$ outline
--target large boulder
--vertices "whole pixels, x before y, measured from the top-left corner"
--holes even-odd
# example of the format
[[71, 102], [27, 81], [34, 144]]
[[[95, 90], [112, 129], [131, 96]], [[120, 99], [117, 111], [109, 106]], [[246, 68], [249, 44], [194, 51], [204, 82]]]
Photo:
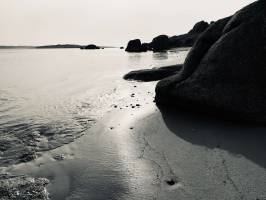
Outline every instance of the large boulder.
[[266, 115], [266, 41], [266, 9], [266, 0], [259, 0], [244, 8], [231, 17], [220, 20], [212, 24], [200, 37], [190, 52], [184, 64], [184, 68], [180, 74], [167, 78], [159, 82], [156, 87], [156, 101], [158, 105], [173, 104], [180, 107], [203, 111], [219, 111], [229, 117], [237, 115], [238, 117], [258, 121], [266, 121]]
[[147, 46], [142, 44], [140, 40], [138, 39], [134, 39], [136, 40], [130, 40], [128, 43], [126, 50], [128, 52], [146, 52], [147, 50]]
[[152, 40], [151, 44], [152, 50], [156, 52], [157, 51], [164, 51], [170, 49], [172, 45], [171, 46], [171, 42], [168, 36], [166, 35], [161, 35], [156, 37]]

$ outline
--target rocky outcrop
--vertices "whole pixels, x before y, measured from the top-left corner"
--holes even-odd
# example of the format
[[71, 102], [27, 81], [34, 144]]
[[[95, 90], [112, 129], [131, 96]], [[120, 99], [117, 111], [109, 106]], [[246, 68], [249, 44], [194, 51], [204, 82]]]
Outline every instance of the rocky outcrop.
[[126, 80], [131, 80], [144, 81], [146, 82], [151, 81], [155, 81], [160, 80], [167, 77], [177, 74], [181, 70], [183, 65], [175, 65], [171, 66], [163, 67], [159, 68], [147, 69], [135, 71], [130, 72], [123, 77]]
[[204, 21], [200, 21], [194, 25], [193, 29], [191, 30], [186, 34], [175, 36], [170, 37], [166, 35], [160, 35], [154, 38], [151, 43], [143, 43], [143, 45], [139, 39], [129, 41], [129, 42], [126, 49], [127, 52], [144, 52], [150, 50], [154, 51], [155, 52], [168, 50], [172, 48], [183, 47], [191, 47], [202, 33], [211, 25]]
[[139, 39], [136, 39], [134, 40], [129, 41], [129, 42], [126, 49], [127, 52], [145, 52], [147, 51], [147, 47], [144, 43], [143, 45]]
[[266, 118], [266, 55], [266, 4], [265, 0], [259, 0], [242, 9], [232, 16], [218, 21], [214, 23], [202, 34], [193, 47], [185, 61], [183, 70], [178, 74], [162, 80], [157, 84], [156, 91], [156, 101], [158, 105], [172, 104], [181, 107], [194, 110], [216, 112], [222, 113], [229, 117], [236, 116], [247, 119], [265, 122]]

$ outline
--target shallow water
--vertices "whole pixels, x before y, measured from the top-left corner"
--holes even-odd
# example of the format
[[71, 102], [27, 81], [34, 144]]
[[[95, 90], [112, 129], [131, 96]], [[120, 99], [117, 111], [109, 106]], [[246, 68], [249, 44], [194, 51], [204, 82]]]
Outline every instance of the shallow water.
[[122, 50], [112, 49], [89, 51], [82, 51], [75, 49], [43, 50], [0, 50], [0, 167], [29, 161], [39, 156], [40, 152], [50, 150], [71, 142], [82, 135], [87, 130], [113, 105], [120, 97], [115, 93], [117, 85], [124, 73], [134, 69], [155, 67], [183, 62], [187, 52], [176, 50], [164, 53], [154, 53], [128, 54]]

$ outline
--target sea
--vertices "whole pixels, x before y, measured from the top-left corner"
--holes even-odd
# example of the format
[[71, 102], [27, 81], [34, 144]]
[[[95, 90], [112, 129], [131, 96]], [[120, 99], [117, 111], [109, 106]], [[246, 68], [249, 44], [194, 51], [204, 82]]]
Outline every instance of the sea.
[[170, 65], [177, 64], [187, 56], [187, 49], [175, 49], [165, 52], [154, 53], [150, 52], [140, 53], [128, 53], [120, 49], [110, 49], [101, 50], [57, 49], [6, 49], [0, 50], [0, 167], [6, 167], [24, 162], [29, 162], [41, 156], [43, 152], [51, 150], [74, 141], [86, 133], [112, 106], [119, 97], [115, 92], [117, 85], [123, 81], [123, 75], [132, 70], [165, 66]]

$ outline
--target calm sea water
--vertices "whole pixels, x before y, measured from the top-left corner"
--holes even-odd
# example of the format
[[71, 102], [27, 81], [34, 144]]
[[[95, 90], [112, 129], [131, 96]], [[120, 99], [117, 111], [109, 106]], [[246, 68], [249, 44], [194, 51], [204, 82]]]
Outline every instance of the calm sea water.
[[88, 129], [103, 115], [110, 106], [110, 99], [114, 93], [117, 83], [122, 80], [122, 76], [127, 72], [134, 69], [147, 68], [175, 64], [183, 60], [187, 52], [177, 50], [165, 53], [153, 53], [129, 54], [121, 50], [112, 49], [87, 51], [83, 51], [76, 49], [62, 49], [58, 50], [0, 50], [0, 166], [5, 166], [34, 159], [40, 152], [56, 148], [72, 141], [79, 137]]

